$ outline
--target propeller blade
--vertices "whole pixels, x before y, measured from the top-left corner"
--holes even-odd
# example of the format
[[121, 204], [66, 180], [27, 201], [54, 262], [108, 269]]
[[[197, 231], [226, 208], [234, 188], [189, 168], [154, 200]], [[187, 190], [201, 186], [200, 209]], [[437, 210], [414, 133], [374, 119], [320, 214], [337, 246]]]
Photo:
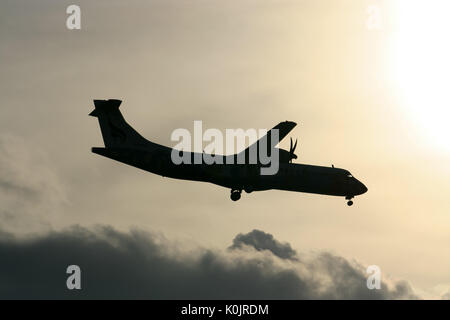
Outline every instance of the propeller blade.
[[297, 146], [298, 139], [297, 138], [294, 144], [293, 141], [292, 136], [290, 139], [290, 148], [289, 152], [290, 154], [290, 158], [289, 162], [291, 163], [293, 158], [294, 159], [297, 159], [297, 155], [294, 154], [294, 152]]

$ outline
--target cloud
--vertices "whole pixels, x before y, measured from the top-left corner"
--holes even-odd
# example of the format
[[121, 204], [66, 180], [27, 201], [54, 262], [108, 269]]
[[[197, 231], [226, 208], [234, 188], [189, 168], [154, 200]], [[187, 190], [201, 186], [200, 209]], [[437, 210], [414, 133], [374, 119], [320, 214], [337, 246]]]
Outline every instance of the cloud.
[[67, 200], [61, 183], [58, 177], [52, 168], [52, 164], [43, 152], [34, 146], [27, 143], [19, 137], [8, 134], [1, 134], [0, 139], [0, 218], [3, 230], [19, 233], [48, 229], [50, 224], [48, 223]]
[[441, 295], [441, 298], [444, 300], [450, 300], [450, 290], [445, 293]]
[[256, 229], [246, 234], [239, 234], [234, 238], [232, 246], [229, 247], [230, 250], [238, 249], [242, 249], [246, 246], [250, 246], [258, 251], [267, 250], [271, 252], [276, 256], [282, 259], [297, 260], [296, 255], [297, 254], [295, 250], [293, 250], [289, 243], [282, 243], [277, 240], [270, 234]]
[[[162, 236], [137, 230], [125, 233], [106, 226], [99, 226], [91, 229], [75, 226], [60, 232], [54, 232], [30, 238], [19, 238], [4, 232], [0, 234], [0, 255], [2, 259], [0, 266], [0, 299], [19, 298], [103, 298], [188, 299], [407, 299], [416, 297], [406, 282], [382, 283], [382, 290], [368, 290], [366, 286], [366, 274], [360, 265], [351, 263], [345, 259], [328, 253], [319, 254], [309, 259], [296, 260], [280, 258], [271, 251], [241, 250], [237, 247], [232, 250], [221, 250], [198, 248], [192, 251], [182, 250]], [[66, 289], [66, 267], [73, 264], [81, 266], [81, 291]], [[269, 238], [270, 234], [263, 233], [263, 238]]]

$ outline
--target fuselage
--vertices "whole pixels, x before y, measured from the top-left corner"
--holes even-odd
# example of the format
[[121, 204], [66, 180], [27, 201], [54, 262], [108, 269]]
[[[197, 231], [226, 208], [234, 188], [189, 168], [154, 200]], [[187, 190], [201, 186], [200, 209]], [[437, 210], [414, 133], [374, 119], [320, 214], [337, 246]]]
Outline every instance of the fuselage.
[[[213, 164], [193, 164], [174, 164], [171, 160], [172, 149], [160, 145], [158, 148], [150, 150], [135, 148], [92, 148], [93, 152], [144, 170], [163, 176], [178, 179], [208, 182], [235, 190], [244, 190], [248, 192], [275, 189], [346, 197], [350, 198], [366, 192], [367, 188], [359, 181], [351, 175], [349, 171], [339, 168], [293, 163], [280, 163], [278, 171], [275, 175], [261, 175], [261, 165], [257, 164], [232, 164], [226, 156], [220, 156], [223, 160]], [[190, 157], [194, 160], [195, 154], [190, 152]]]

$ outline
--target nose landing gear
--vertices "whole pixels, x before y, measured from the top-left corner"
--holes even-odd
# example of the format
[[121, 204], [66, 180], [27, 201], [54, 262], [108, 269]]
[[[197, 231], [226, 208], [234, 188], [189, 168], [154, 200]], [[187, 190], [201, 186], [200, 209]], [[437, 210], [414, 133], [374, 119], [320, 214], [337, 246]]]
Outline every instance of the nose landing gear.
[[241, 197], [241, 190], [233, 190], [232, 188], [231, 192], [230, 197], [232, 201], [238, 201]]
[[347, 203], [348, 206], [352, 206], [353, 205], [353, 201], [351, 199], [354, 197], [352, 196], [346, 196], [346, 198], [344, 199], [348, 200]]

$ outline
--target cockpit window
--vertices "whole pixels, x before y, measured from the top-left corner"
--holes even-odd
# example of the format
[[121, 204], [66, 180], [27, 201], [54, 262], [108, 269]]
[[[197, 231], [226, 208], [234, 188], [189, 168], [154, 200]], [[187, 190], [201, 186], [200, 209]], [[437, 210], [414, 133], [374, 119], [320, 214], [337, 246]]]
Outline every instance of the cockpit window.
[[347, 177], [352, 178], [354, 177], [350, 174], [347, 174]]

